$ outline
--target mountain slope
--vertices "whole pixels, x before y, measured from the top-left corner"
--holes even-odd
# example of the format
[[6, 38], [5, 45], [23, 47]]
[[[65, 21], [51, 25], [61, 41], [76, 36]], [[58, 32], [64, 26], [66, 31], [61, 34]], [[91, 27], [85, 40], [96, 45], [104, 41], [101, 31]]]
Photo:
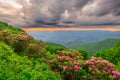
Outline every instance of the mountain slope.
[[112, 47], [117, 43], [118, 39], [108, 39], [101, 41], [92, 43], [78, 42], [76, 42], [68, 44], [67, 45], [66, 47], [74, 49], [82, 49], [88, 51], [89, 55], [92, 55], [94, 53], [107, 49]]
[[4, 22], [0, 22], [0, 31], [4, 30], [7, 31], [12, 34], [28, 34], [26, 32], [20, 29], [8, 24]]
[[67, 48], [59, 44], [58, 44], [51, 42], [46, 42], [46, 50], [52, 53], [53, 55], [53, 53], [57, 53], [57, 51], [66, 50]]
[[35, 40], [32, 36], [29, 35], [24, 31], [20, 29], [7, 24], [8, 23], [0, 22], [0, 80], [48, 80], [46, 79], [55, 80], [61, 80], [59, 74], [55, 73], [54, 72], [50, 70], [50, 65], [46, 62], [47, 60], [49, 61], [50, 56], [45, 50], [45, 44], [44, 42], [39, 40]]
[[113, 47], [109, 49], [99, 52], [95, 54], [96, 57], [100, 57], [104, 59], [108, 60], [113, 63], [116, 64], [120, 64], [120, 39], [117, 44]]

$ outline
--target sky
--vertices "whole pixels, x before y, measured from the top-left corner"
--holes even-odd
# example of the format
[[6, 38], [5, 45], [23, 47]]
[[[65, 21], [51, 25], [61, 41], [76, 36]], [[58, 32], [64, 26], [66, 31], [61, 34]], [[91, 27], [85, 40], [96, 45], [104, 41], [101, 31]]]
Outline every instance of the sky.
[[107, 28], [111, 29], [112, 28], [116, 29], [120, 28], [120, 0], [0, 0], [0, 21], [8, 22], [8, 23], [16, 26], [20, 28], [26, 28], [24, 27], [31, 28], [50, 28], [48, 27], [57, 28], [72, 28], [74, 27], [78, 29], [85, 28], [85, 29], [90, 28], [98, 28], [96, 29], [103, 28]]

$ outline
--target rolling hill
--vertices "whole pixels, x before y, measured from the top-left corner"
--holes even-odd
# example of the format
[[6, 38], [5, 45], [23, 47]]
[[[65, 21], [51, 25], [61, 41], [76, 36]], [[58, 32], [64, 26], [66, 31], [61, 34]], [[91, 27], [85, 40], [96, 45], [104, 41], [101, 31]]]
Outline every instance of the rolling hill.
[[[95, 57], [100, 57], [109, 61], [115, 64], [118, 64], [120, 66], [120, 39], [117, 43], [116, 45], [115, 43], [115, 46], [109, 49], [107, 49], [103, 51], [97, 52], [99, 53], [94, 54]], [[118, 68], [120, 69], [120, 67]]]
[[102, 41], [94, 42], [90, 43], [84, 42], [76, 42], [70, 43], [66, 45], [67, 48], [78, 49], [76, 50], [81, 49], [87, 51], [88, 51], [88, 52], [90, 56], [94, 53], [104, 50], [105, 50], [112, 47], [117, 43], [119, 39], [114, 39], [110, 38], [112, 39], [106, 39]]

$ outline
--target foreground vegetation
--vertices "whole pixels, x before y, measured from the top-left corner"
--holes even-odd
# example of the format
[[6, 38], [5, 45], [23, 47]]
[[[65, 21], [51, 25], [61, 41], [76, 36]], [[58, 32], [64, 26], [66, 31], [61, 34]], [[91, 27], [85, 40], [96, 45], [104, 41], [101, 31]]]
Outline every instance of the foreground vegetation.
[[31, 36], [26, 33], [26, 32], [7, 24], [8, 23], [0, 22], [0, 80], [119, 80], [120, 78], [120, 67], [119, 69], [120, 63], [120, 57], [119, 59], [120, 53], [120, 43], [118, 43], [115, 47], [105, 51], [98, 53], [97, 52], [94, 56], [96, 57], [88, 57], [88, 53], [86, 51], [80, 50], [73, 50], [66, 48], [63, 46], [51, 43], [44, 43], [46, 42], [40, 40], [36, 40]]

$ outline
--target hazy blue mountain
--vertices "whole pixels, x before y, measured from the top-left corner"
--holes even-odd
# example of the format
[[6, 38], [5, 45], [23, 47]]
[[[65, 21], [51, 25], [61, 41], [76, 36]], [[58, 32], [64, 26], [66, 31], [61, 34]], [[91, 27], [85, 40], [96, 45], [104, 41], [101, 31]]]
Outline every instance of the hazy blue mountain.
[[33, 38], [39, 39], [50, 42], [53, 42], [64, 45], [65, 46], [74, 42], [95, 42], [104, 40], [109, 38], [113, 38], [115, 39], [120, 38], [120, 32], [103, 31], [52, 31], [54, 32], [50, 31], [28, 31], [29, 34], [33, 36], [35, 37]]

